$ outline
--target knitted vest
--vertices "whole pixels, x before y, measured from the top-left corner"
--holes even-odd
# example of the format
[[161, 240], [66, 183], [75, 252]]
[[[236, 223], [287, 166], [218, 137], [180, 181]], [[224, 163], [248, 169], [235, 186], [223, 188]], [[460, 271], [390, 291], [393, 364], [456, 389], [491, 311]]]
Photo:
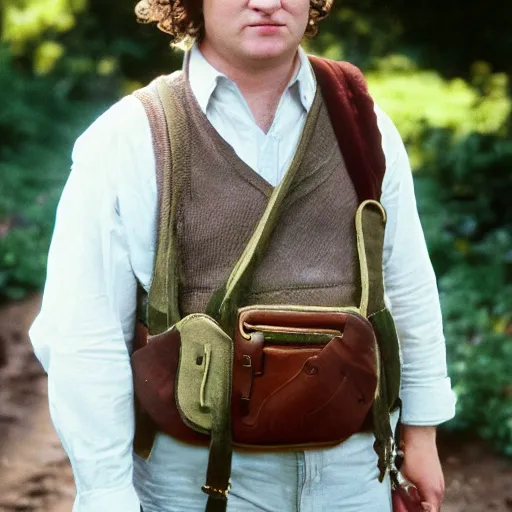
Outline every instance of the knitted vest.
[[[248, 303], [321, 305], [326, 306], [355, 305], [359, 298], [354, 220], [358, 202], [356, 194], [339, 150], [321, 95], [317, 93], [292, 165], [298, 169], [276, 228], [255, 275]], [[172, 146], [180, 147], [182, 167], [173, 170], [173, 186], [178, 186], [177, 179], [181, 180], [181, 199], [178, 205], [177, 237], [179, 264], [179, 309], [182, 316], [195, 312], [204, 312], [211, 295], [228, 277], [262, 215], [273, 187], [240, 159], [209, 122], [197, 103], [185, 78], [182, 74], [169, 81], [171, 96], [177, 99], [172, 112], [184, 146], [173, 139]]]
[[[146, 109], [152, 129], [156, 161], [159, 198], [159, 228], [154, 271], [145, 321], [152, 335], [162, 332], [188, 314], [205, 311], [210, 298], [226, 280], [249, 240], [264, 211], [273, 187], [242, 161], [214, 128], [199, 107], [185, 73], [178, 72], [165, 79], [169, 90], [163, 105], [159, 103], [156, 82], [135, 93]], [[354, 187], [353, 171], [348, 170], [319, 87], [310, 111], [291, 166], [295, 166], [295, 175], [275, 228], [256, 269], [243, 305], [258, 304], [288, 304], [314, 306], [359, 306], [361, 301], [361, 281], [370, 280], [372, 284], [367, 313], [375, 328], [381, 350], [380, 409], [374, 416], [374, 431], [376, 435], [381, 469], [390, 464], [390, 448], [387, 443], [390, 433], [388, 412], [396, 406], [400, 374], [397, 339], [392, 319], [384, 305], [382, 275], [382, 254], [385, 223], [380, 212], [373, 211], [357, 220], [365, 225], [369, 275], [362, 276], [359, 267], [355, 221], [360, 199]], [[141, 307], [140, 318], [145, 316]]]

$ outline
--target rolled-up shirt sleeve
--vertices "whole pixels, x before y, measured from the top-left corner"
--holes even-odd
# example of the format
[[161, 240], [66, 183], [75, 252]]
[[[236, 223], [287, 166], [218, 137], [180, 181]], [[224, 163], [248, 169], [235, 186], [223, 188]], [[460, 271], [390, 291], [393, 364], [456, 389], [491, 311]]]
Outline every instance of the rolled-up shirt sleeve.
[[52, 420], [71, 462], [75, 478], [77, 493], [73, 512], [139, 512], [140, 504], [132, 482], [132, 446], [134, 425], [132, 376], [129, 356], [136, 302], [136, 281], [131, 267], [123, 224], [118, 209], [117, 185], [124, 168], [130, 165], [130, 150], [122, 127], [124, 106], [122, 101], [103, 116], [77, 141], [73, 154], [73, 166], [58, 207], [55, 228], [50, 250], [42, 308], [30, 330], [30, 336], [35, 352], [48, 374], [49, 403]]
[[376, 107], [378, 121], [383, 140], [383, 147], [386, 158], [386, 172], [384, 180], [381, 201], [387, 212], [387, 221], [384, 248], [384, 281], [387, 300], [395, 322], [400, 342], [402, 363], [401, 396], [403, 406], [401, 419], [404, 424], [423, 426], [434, 426], [451, 419], [455, 413], [455, 399], [447, 373], [446, 350], [436, 278], [431, 264], [417, 210], [412, 175], [407, 154], [399, 133], [387, 115]]

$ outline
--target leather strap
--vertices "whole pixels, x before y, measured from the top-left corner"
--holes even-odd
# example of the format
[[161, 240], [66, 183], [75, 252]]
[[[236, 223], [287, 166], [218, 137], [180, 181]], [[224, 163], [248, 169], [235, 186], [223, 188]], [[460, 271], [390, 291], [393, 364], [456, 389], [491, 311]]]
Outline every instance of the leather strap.
[[216, 408], [212, 408], [212, 421], [213, 425], [211, 433], [211, 441], [209, 451], [209, 458], [206, 479], [206, 484], [201, 488], [208, 496], [206, 512], [225, 512], [227, 507], [227, 500], [230, 488], [230, 481], [232, 457], [231, 419], [230, 408], [228, 406], [227, 411]]
[[210, 432], [210, 448], [206, 482], [202, 489], [209, 497], [210, 508], [220, 511], [227, 501], [232, 455], [231, 414], [232, 379], [234, 342], [211, 318], [202, 314], [193, 314], [187, 316], [175, 326], [180, 332], [181, 343], [180, 356], [176, 385], [176, 397], [181, 416], [185, 419], [188, 426], [202, 432]]
[[[361, 299], [359, 308], [361, 316], [370, 317], [385, 307], [382, 262], [382, 256], [386, 218], [386, 213], [383, 207], [379, 202], [372, 200], [366, 200], [359, 207], [356, 214], [356, 227], [357, 245], [361, 277]], [[393, 454], [393, 434], [390, 421], [388, 405], [389, 401], [386, 374], [383, 368], [384, 361], [379, 349], [378, 362], [380, 369], [379, 373], [378, 392], [374, 399], [372, 410], [373, 426], [375, 438], [374, 448], [378, 456], [379, 479], [382, 481], [388, 469], [392, 468]]]

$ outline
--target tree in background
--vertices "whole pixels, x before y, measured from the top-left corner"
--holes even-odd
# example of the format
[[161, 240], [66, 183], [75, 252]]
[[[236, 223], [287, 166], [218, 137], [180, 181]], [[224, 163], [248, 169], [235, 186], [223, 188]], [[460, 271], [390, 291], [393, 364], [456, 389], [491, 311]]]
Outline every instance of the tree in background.
[[[512, 40], [508, 24], [512, 16], [512, 3], [469, 0], [462, 5], [459, 0], [387, 0], [338, 0], [331, 16], [321, 26], [320, 36], [308, 45], [310, 50], [333, 58], [349, 60], [365, 69], [373, 95], [397, 124], [407, 144], [415, 172], [417, 196], [434, 266], [437, 272], [445, 320], [450, 371], [458, 397], [458, 415], [450, 428], [473, 429], [512, 456], [512, 283], [512, 152], [510, 102]], [[179, 68], [182, 56], [170, 50], [168, 37], [152, 27], [137, 25], [132, 11], [135, 3], [110, 0], [5, 0], [1, 6], [3, 46], [0, 51], [0, 88], [4, 105], [0, 111], [0, 298], [17, 298], [43, 284], [46, 255], [58, 196], [67, 176], [72, 145], [79, 133], [100, 113], [119, 98], [160, 74]]]

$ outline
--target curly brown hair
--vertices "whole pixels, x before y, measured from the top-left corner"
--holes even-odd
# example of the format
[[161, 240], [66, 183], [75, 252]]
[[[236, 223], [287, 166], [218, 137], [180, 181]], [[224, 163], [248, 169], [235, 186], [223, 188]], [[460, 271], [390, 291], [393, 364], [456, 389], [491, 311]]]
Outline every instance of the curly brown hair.
[[[194, 40], [202, 40], [204, 36], [204, 23], [202, 9], [202, 0], [140, 0], [135, 10], [139, 23], [156, 23], [158, 28], [173, 37], [173, 45]], [[329, 14], [334, 0], [310, 0], [310, 14], [305, 36], [311, 38], [318, 33], [318, 23]]]

